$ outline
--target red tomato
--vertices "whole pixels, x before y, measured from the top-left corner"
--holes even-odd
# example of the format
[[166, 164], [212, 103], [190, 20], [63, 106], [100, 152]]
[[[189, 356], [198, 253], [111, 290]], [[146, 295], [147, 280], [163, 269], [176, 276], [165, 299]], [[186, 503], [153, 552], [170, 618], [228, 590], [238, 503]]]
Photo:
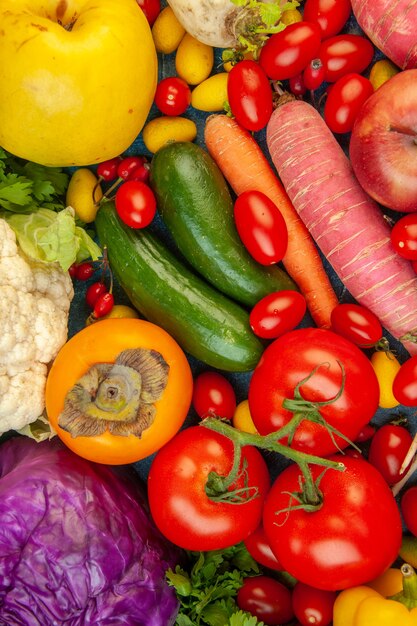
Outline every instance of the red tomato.
[[159, 14], [161, 10], [161, 5], [160, 0], [137, 0], [138, 4], [144, 13], [151, 27], [152, 26]]
[[368, 461], [378, 469], [388, 484], [391, 486], [398, 482], [404, 475], [407, 471], [408, 467], [400, 474], [400, 468], [412, 443], [413, 438], [410, 433], [406, 428], [399, 425], [390, 424], [386, 424], [377, 429], [371, 440], [368, 457]]
[[417, 406], [417, 355], [414, 355], [406, 360], [401, 366], [394, 379], [392, 389], [394, 396], [399, 403], [403, 405], [412, 407]]
[[343, 76], [350, 73], [360, 73], [368, 67], [372, 60], [374, 53], [374, 48], [371, 42], [366, 38], [360, 35], [352, 34], [338, 34], [323, 41], [318, 52], [317, 56], [321, 59], [326, 70], [325, 77], [325, 82], [334, 82]]
[[179, 77], [173, 76], [164, 78], [158, 83], [155, 94], [155, 104], [162, 113], [169, 116], [178, 116], [183, 114], [191, 103], [191, 90], [188, 84], [182, 79]]
[[145, 182], [129, 180], [123, 183], [117, 190], [115, 196], [115, 204], [116, 210], [121, 220], [128, 226], [132, 228], [144, 228], [150, 224], [154, 217], [156, 212], [156, 199], [150, 187]]
[[194, 409], [199, 417], [206, 417], [210, 415], [214, 415], [223, 418], [232, 419], [236, 408], [236, 395], [233, 387], [229, 380], [219, 373], [212, 371], [204, 371], [195, 378], [194, 382], [192, 402]]
[[317, 23], [320, 27], [322, 40], [323, 39], [336, 35], [342, 30], [349, 18], [351, 11], [351, 4], [350, 0], [306, 0], [304, 6], [303, 17], [305, 21]]
[[369, 79], [357, 73], [349, 73], [336, 80], [329, 91], [325, 102], [324, 111], [324, 119], [332, 132], [340, 134], [350, 132], [352, 129], [356, 118], [362, 106], [369, 97], [374, 93], [374, 89]]
[[267, 539], [262, 524], [256, 530], [247, 537], [244, 542], [246, 548], [255, 561], [261, 565], [275, 571], [282, 571], [283, 569], [281, 565], [272, 551]]
[[301, 582], [297, 582], [293, 589], [292, 598], [294, 612], [296, 617], [303, 626], [327, 626], [332, 622], [333, 616], [333, 606], [337, 596], [336, 591], [321, 590]]
[[305, 21], [301, 21], [289, 25], [283, 30], [277, 33], [272, 34], [261, 49], [259, 60], [261, 66], [269, 78], [273, 80], [282, 80], [291, 78], [302, 72], [311, 60], [319, 55], [321, 35], [320, 27], [316, 24]]
[[306, 311], [306, 301], [304, 297], [301, 293], [291, 290], [284, 290], [268, 294], [255, 304], [250, 313], [249, 319], [250, 325], [254, 333], [261, 338], [270, 339], [274, 339], [295, 328], [302, 320]]
[[304, 83], [303, 74], [302, 72], [295, 76], [290, 78], [288, 82], [290, 92], [294, 95], [299, 96], [303, 96], [307, 92], [307, 88]]
[[245, 578], [242, 587], [239, 589], [236, 600], [240, 609], [248, 612], [255, 616], [267, 626], [275, 626], [290, 621], [294, 615], [291, 599], [291, 591], [280, 582], [268, 576], [262, 575], [258, 576]]
[[93, 309], [95, 304], [99, 297], [108, 291], [106, 286], [103, 282], [100, 281], [93, 283], [87, 288], [86, 295], [86, 302], [89, 307]]
[[379, 320], [373, 312], [361, 305], [354, 303], [342, 303], [335, 306], [331, 313], [331, 329], [338, 334], [348, 339], [357, 345], [363, 348], [370, 348], [379, 342], [383, 334], [383, 330]]
[[311, 465], [312, 480], [316, 482], [321, 474], [319, 484], [320, 500], [316, 509], [307, 511], [297, 507], [298, 502], [292, 494], [300, 493], [300, 484], [305, 483], [298, 465], [294, 463], [283, 470], [273, 484], [265, 502], [263, 520], [264, 528], [272, 549], [286, 571], [300, 581], [317, 588], [333, 591], [362, 584], [377, 577], [391, 565], [397, 557], [402, 538], [402, 521], [394, 496], [378, 470], [365, 460], [335, 454], [331, 459], [341, 461], [345, 467], [344, 471], [329, 469], [323, 473], [322, 467]]
[[319, 58], [315, 58], [307, 65], [303, 72], [303, 82], [306, 88], [310, 90], [315, 90], [323, 83], [325, 74], [325, 69], [320, 59]]
[[129, 156], [122, 158], [119, 162], [117, 166], [117, 173], [119, 178], [125, 180], [123, 181], [131, 180], [138, 169], [142, 167], [147, 161], [146, 157], [141, 155], [136, 155], [134, 156]]
[[[250, 379], [248, 398], [250, 412], [257, 431], [263, 435], [279, 430], [293, 418], [294, 413], [286, 407], [289, 400], [293, 400], [296, 389], [300, 384], [301, 402], [309, 401], [313, 403], [328, 402], [315, 408], [328, 424], [340, 432], [351, 441], [355, 440], [362, 427], [369, 422], [378, 408], [379, 396], [379, 384], [370, 361], [359, 348], [351, 342], [329, 330], [314, 328], [302, 328], [288, 332], [269, 345], [264, 352]], [[312, 454], [323, 456], [334, 453], [337, 449], [325, 426], [305, 418], [296, 429], [290, 447]], [[340, 449], [346, 448], [349, 443], [340, 437], [334, 437]], [[345, 372], [344, 382], [341, 364]]]
[[242, 60], [233, 66], [228, 76], [227, 86], [228, 100], [231, 111], [233, 115], [241, 126], [250, 131], [258, 131], [265, 127], [270, 118], [273, 108], [272, 90], [265, 72], [257, 62], [252, 60]]
[[165, 537], [175, 544], [185, 549], [199, 551], [223, 549], [245, 540], [260, 525], [264, 501], [270, 485], [268, 468], [261, 454], [256, 448], [249, 446], [243, 447], [239, 476], [233, 486], [233, 490], [246, 487], [256, 491], [257, 495], [253, 498], [238, 504], [235, 502], [215, 501], [207, 495], [206, 488], [210, 473], [215, 472], [221, 476], [227, 476], [233, 465], [233, 444], [229, 439], [202, 426], [194, 426], [182, 430], [157, 453], [151, 465], [148, 480], [148, 492], [151, 514], [156, 524]]
[[400, 218], [394, 225], [391, 231], [391, 240], [395, 250], [401, 256], [412, 261], [417, 260], [417, 213], [410, 213]]
[[248, 190], [239, 194], [234, 204], [234, 219], [238, 233], [247, 250], [256, 261], [263, 265], [269, 265], [280, 262], [284, 256], [288, 246], [288, 233], [286, 223], [278, 207], [269, 197], [260, 191]]
[[402, 512], [405, 524], [407, 528], [413, 535], [417, 536], [417, 485], [414, 485], [406, 490], [402, 496], [400, 503], [401, 512]]

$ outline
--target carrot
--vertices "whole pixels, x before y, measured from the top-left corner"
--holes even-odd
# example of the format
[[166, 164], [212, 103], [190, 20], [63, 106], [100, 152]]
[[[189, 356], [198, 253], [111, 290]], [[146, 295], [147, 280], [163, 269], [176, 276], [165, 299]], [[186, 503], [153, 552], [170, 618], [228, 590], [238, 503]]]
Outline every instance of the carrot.
[[280, 182], [256, 140], [232, 118], [222, 114], [209, 116], [205, 123], [204, 137], [207, 149], [218, 165], [229, 184], [237, 195], [249, 190], [258, 190], [267, 195], [279, 208], [287, 225], [288, 235], [288, 248], [283, 260], [285, 269], [298, 286], [301, 292], [305, 297], [310, 314], [318, 327], [330, 327], [330, 313], [339, 301], [323, 266], [319, 252], [307, 229], [297, 214]]
[[399, 256], [392, 246], [390, 235], [391, 230], [378, 204], [371, 199], [360, 186], [354, 175], [348, 158], [316, 109], [306, 102], [294, 100], [281, 105], [273, 113], [267, 125], [267, 144], [273, 162], [295, 208], [307, 227], [318, 246], [352, 296], [375, 313], [383, 325], [395, 338], [399, 339], [410, 353], [417, 353], [417, 344], [412, 342], [417, 335], [417, 279], [410, 262]]

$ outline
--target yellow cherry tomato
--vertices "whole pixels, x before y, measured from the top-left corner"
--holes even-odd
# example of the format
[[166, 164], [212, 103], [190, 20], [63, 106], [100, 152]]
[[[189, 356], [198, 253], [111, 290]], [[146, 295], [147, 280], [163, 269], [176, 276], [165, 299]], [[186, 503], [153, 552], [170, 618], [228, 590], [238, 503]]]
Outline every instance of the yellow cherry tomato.
[[403, 576], [400, 569], [392, 567], [387, 570], [375, 579], [366, 584], [386, 598], [402, 592], [403, 588]]
[[250, 413], [248, 400], [245, 399], [238, 404], [236, 408], [232, 419], [232, 423], [235, 428], [242, 431], [254, 434], [257, 434], [258, 432], [254, 424]]
[[214, 51], [212, 47], [199, 41], [186, 32], [176, 51], [175, 64], [177, 74], [190, 85], [197, 85], [204, 81], [210, 74], [213, 68], [214, 60]]
[[89, 223], [94, 221], [99, 206], [99, 202], [103, 195], [102, 190], [94, 173], [89, 168], [78, 168], [72, 175], [69, 182], [66, 194], [66, 204], [74, 209], [76, 215], [82, 222]]
[[221, 72], [206, 79], [193, 89], [191, 97], [191, 105], [196, 109], [207, 112], [211, 112], [222, 111], [228, 98], [227, 90], [228, 74], [227, 72]]
[[295, 9], [290, 9], [283, 11], [280, 21], [287, 26], [294, 23], [302, 21], [303, 19], [302, 13], [299, 10]]
[[196, 138], [197, 132], [197, 128], [195, 122], [187, 118], [179, 116], [161, 116], [150, 121], [146, 124], [143, 130], [142, 135], [145, 146], [150, 152], [154, 153], [167, 143], [172, 142], [192, 141]]
[[372, 354], [371, 358], [371, 362], [379, 383], [380, 393], [379, 406], [382, 408], [393, 408], [399, 404], [394, 395], [392, 389], [392, 385], [395, 377], [401, 365], [398, 360], [392, 352], [388, 350], [389, 351], [377, 351]]
[[185, 34], [185, 29], [178, 20], [170, 6], [166, 6], [159, 13], [152, 27], [152, 34], [156, 51], [163, 54], [171, 54], [176, 50]]
[[384, 83], [400, 71], [398, 67], [391, 62], [390, 60], [386, 59], [382, 59], [375, 62], [370, 71], [369, 79], [375, 91], [377, 89]]

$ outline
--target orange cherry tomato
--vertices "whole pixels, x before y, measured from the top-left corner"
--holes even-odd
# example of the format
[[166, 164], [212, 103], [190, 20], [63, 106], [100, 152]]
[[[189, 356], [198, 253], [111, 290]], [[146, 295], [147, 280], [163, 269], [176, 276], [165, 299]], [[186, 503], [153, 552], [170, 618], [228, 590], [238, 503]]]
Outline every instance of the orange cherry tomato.
[[[191, 403], [193, 384], [191, 369], [184, 353], [178, 344], [165, 330], [154, 324], [140, 319], [110, 318], [88, 326], [76, 334], [62, 347], [53, 363], [48, 375], [45, 394], [46, 410], [50, 422], [60, 438], [73, 452], [91, 461], [110, 465], [129, 464], [145, 458], [158, 450], [176, 434], [183, 424]], [[140, 437], [132, 434], [125, 436], [112, 434], [108, 429], [102, 434], [90, 436], [73, 436], [58, 425], [58, 419], [64, 407], [64, 401], [67, 394], [79, 380], [90, 368], [99, 363], [113, 363], [123, 350], [141, 348], [158, 351], [169, 366], [167, 383], [160, 398], [154, 404], [156, 411], [154, 421], [142, 433]]]

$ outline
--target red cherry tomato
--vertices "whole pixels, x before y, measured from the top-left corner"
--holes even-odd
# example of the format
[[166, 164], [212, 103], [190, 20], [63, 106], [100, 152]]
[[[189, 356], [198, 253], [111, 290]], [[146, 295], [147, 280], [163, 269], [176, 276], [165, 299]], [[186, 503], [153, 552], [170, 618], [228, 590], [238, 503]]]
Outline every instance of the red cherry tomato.
[[155, 216], [156, 210], [156, 200], [153, 192], [147, 184], [141, 181], [137, 181], [129, 180], [121, 185], [117, 190], [115, 196], [115, 204], [116, 210], [121, 220], [127, 225], [132, 228], [143, 228], [149, 225]]
[[282, 571], [283, 568], [272, 551], [265, 534], [262, 523], [244, 542], [246, 548], [255, 561], [261, 565], [275, 571]]
[[216, 415], [223, 418], [232, 419], [237, 405], [236, 396], [233, 386], [222, 374], [212, 371], [204, 371], [195, 378], [193, 391], [192, 402], [194, 409], [199, 417], [205, 417], [211, 414]]
[[95, 318], [100, 318], [110, 313], [113, 308], [114, 304], [114, 297], [112, 293], [107, 292], [100, 295], [96, 301], [93, 310], [93, 314]]
[[78, 280], [85, 281], [89, 279], [93, 274], [95, 270], [94, 269], [93, 265], [89, 262], [84, 262], [77, 265], [75, 271], [75, 278]]
[[231, 111], [233, 115], [241, 126], [250, 131], [258, 131], [265, 127], [270, 118], [273, 108], [272, 90], [268, 79], [262, 67], [256, 62], [252, 60], [242, 60], [233, 66], [228, 76], [227, 86], [228, 100]]
[[351, 12], [351, 4], [350, 0], [306, 0], [304, 5], [303, 16], [305, 21], [317, 23], [320, 27], [322, 39], [324, 39], [339, 34], [348, 20]]
[[378, 469], [383, 476], [387, 483], [391, 486], [398, 482], [404, 475], [409, 467], [400, 473], [401, 466], [412, 443], [412, 437], [409, 431], [403, 426], [391, 424], [386, 424], [377, 429], [372, 438], [369, 450], [368, 461]]
[[93, 309], [96, 302], [100, 296], [108, 291], [107, 288], [103, 282], [95, 282], [88, 287], [86, 293], [86, 302], [89, 307]]
[[302, 72], [311, 60], [319, 55], [321, 35], [320, 27], [316, 24], [305, 21], [301, 21], [289, 25], [283, 30], [277, 33], [272, 34], [261, 49], [259, 59], [259, 63], [269, 78], [273, 80], [282, 80], [291, 78]]
[[413, 535], [417, 536], [417, 485], [408, 488], [404, 493], [401, 499], [400, 504], [401, 511], [403, 515], [404, 521], [407, 528]]
[[302, 96], [308, 91], [304, 83], [303, 74], [302, 72], [295, 76], [290, 78], [288, 82], [289, 86], [289, 89], [291, 93], [297, 96]]
[[190, 104], [191, 100], [191, 90], [189, 86], [181, 77], [171, 76], [163, 79], [158, 83], [155, 94], [155, 104], [162, 113], [169, 116], [178, 116], [184, 113]]
[[348, 339], [360, 347], [365, 348], [370, 348], [380, 341], [383, 334], [383, 330], [381, 324], [376, 316], [372, 311], [361, 305], [354, 303], [342, 303], [335, 306], [331, 313], [331, 329], [338, 334]]
[[362, 443], [370, 440], [374, 435], [376, 431], [376, 427], [371, 424], [366, 424], [361, 430], [355, 439], [355, 442], [360, 443]]
[[337, 596], [336, 592], [318, 589], [302, 582], [297, 582], [293, 589], [292, 596], [293, 609], [296, 617], [302, 626], [327, 626], [332, 622], [333, 616], [333, 607]]
[[410, 213], [400, 218], [394, 225], [391, 231], [391, 241], [397, 253], [401, 256], [412, 261], [417, 261], [417, 213]]
[[301, 293], [291, 290], [284, 290], [268, 294], [254, 305], [250, 313], [249, 319], [250, 325], [254, 333], [261, 338], [270, 339], [276, 338], [290, 330], [294, 329], [302, 320], [306, 311], [306, 301], [304, 297]]
[[325, 82], [334, 82], [343, 76], [350, 73], [362, 73], [368, 66], [371, 62], [374, 54], [374, 48], [371, 42], [366, 38], [360, 35], [352, 34], [340, 34], [327, 39], [322, 42], [317, 55], [322, 61], [325, 68]]
[[70, 267], [68, 271], [71, 277], [72, 278], [76, 278], [77, 267], [78, 267], [76, 263], [73, 263]]
[[322, 62], [320, 58], [315, 58], [308, 64], [304, 70], [302, 75], [304, 84], [306, 88], [310, 90], [314, 90], [318, 88], [324, 82], [325, 70]]
[[140, 167], [147, 161], [145, 156], [127, 156], [120, 160], [117, 169], [117, 173], [120, 179], [126, 180], [130, 180], [135, 171]]
[[324, 118], [332, 133], [346, 133], [352, 130], [355, 120], [362, 106], [369, 97], [374, 93], [374, 89], [369, 79], [357, 73], [350, 73], [343, 76], [334, 82], [328, 92], [324, 108]]
[[412, 407], [417, 406], [417, 355], [414, 355], [405, 361], [401, 366], [394, 379], [392, 389], [394, 396], [399, 403], [403, 405]]
[[103, 180], [107, 182], [114, 180], [117, 176], [117, 170], [119, 165], [121, 161], [121, 157], [117, 157], [98, 164], [96, 172], [98, 177]]
[[161, 10], [161, 5], [160, 0], [137, 0], [138, 4], [144, 13], [151, 27], [155, 21]]
[[244, 245], [253, 258], [262, 265], [269, 265], [280, 262], [285, 254], [288, 243], [288, 233], [286, 223], [280, 211], [273, 201], [261, 191], [249, 190], [240, 194], [237, 198], [234, 205], [234, 219], [238, 233]]
[[291, 599], [291, 591], [281, 583], [273, 578], [265, 575], [245, 578], [242, 587], [239, 589], [236, 600], [240, 609], [248, 612], [255, 616], [267, 626], [275, 626], [290, 621], [294, 615]]

